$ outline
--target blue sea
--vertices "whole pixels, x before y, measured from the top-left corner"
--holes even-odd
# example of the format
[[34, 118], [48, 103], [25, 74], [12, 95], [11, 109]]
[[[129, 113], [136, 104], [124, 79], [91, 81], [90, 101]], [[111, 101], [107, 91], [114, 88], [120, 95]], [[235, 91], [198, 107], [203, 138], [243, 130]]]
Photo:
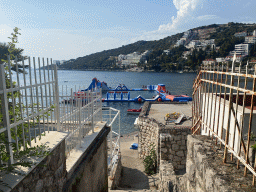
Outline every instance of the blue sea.
[[[84, 71], [62, 70], [58, 70], [58, 81], [60, 89], [60, 95], [68, 90], [69, 92], [71, 87], [75, 91], [82, 89], [86, 89], [90, 84], [93, 78], [97, 78], [98, 80], [106, 82], [108, 86], [114, 88], [120, 84], [125, 85], [129, 88], [142, 88], [143, 85], [150, 85], [165, 84], [166, 88], [170, 93], [175, 95], [182, 94], [186, 94], [192, 97], [193, 90], [192, 88], [193, 82], [196, 76], [196, 73], [167, 73], [145, 72], [122, 72], [100, 71]], [[109, 106], [117, 109], [121, 111], [121, 134], [127, 134], [136, 131], [133, 124], [135, 120], [138, 115], [127, 114], [127, 109], [132, 108], [140, 108], [143, 104], [128, 102], [117, 102], [113, 103], [109, 102], [110, 103], [103, 103], [104, 106]], [[146, 91], [137, 91], [131, 92], [131, 99], [140, 95], [145, 98], [151, 98], [157, 93]], [[114, 131], [118, 131], [117, 127], [113, 127]], [[107, 97], [104, 93], [102, 97]]]

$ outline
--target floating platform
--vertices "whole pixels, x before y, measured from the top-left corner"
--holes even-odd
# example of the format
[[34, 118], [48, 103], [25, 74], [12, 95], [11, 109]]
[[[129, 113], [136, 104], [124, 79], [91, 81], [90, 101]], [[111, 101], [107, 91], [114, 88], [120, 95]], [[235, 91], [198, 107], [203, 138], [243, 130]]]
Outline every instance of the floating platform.
[[[171, 95], [166, 89], [164, 84], [152, 85], [143, 86], [142, 88], [134, 88], [130, 89], [128, 88], [123, 84], [118, 85], [115, 89], [111, 89], [113, 88], [107, 86], [107, 83], [103, 82], [100, 82], [97, 78], [93, 78], [91, 83], [89, 87], [86, 89], [79, 91], [74, 94], [80, 94], [83, 98], [83, 96], [86, 97], [86, 93], [84, 96], [85, 91], [92, 90], [100, 89], [101, 88], [103, 92], [107, 92], [106, 98], [102, 98], [103, 103], [104, 102], [137, 102], [139, 103], [147, 101], [160, 101], [158, 102], [164, 101], [185, 102], [192, 101], [192, 98], [186, 95]], [[155, 91], [159, 94], [158, 95], [152, 99], [146, 99], [141, 96], [140, 95], [134, 98], [130, 98], [130, 91]]]

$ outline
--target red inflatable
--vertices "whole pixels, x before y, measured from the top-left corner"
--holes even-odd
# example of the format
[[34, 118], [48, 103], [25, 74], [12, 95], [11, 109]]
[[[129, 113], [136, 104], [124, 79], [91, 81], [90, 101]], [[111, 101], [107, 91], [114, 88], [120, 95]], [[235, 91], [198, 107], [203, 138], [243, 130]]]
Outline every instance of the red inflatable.
[[138, 98], [138, 102], [141, 103], [142, 101], [142, 99], [140, 98]]
[[162, 100], [162, 98], [158, 98], [158, 102], [161, 102]]

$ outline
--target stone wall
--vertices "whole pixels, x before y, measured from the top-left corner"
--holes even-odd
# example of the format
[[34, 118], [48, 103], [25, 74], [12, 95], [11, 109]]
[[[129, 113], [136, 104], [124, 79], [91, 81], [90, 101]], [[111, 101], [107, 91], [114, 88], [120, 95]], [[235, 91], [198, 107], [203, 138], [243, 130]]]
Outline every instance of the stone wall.
[[[153, 119], [150, 119], [146, 117], [139, 117], [138, 126], [139, 124], [139, 146], [138, 151], [139, 153], [139, 157], [144, 159], [148, 154], [149, 156], [150, 146], [152, 144], [154, 145], [156, 149], [158, 149], [159, 145], [159, 126], [157, 122]], [[156, 150], [158, 158], [159, 160], [159, 155], [158, 150], [157, 150]]]
[[212, 192], [219, 191], [217, 192], [232, 191], [256, 191], [256, 187], [252, 187], [252, 175], [248, 173], [247, 177], [244, 177], [243, 174], [244, 169], [236, 169], [236, 159], [232, 162], [229, 155], [228, 160], [226, 164], [223, 163], [223, 157], [224, 149], [219, 149], [219, 144], [217, 147], [210, 137], [197, 135], [198, 136], [188, 135], [187, 142], [187, 151], [186, 170], [186, 174], [182, 175], [175, 175], [175, 173], [172, 165], [170, 162], [162, 160], [160, 162], [160, 183], [159, 187], [161, 191], [186, 192], [197, 192], [201, 191], [208, 192]]
[[108, 192], [108, 180], [107, 157], [107, 136], [110, 130], [110, 127], [104, 127], [98, 134], [96, 138], [92, 141], [86, 150], [78, 160], [74, 166], [76, 167], [71, 171], [73, 172], [68, 172], [67, 181], [62, 191], [76, 191], [81, 192], [85, 191], [96, 192]]
[[166, 132], [160, 134], [160, 144], [161, 148], [160, 153], [160, 160], [167, 160], [172, 163], [175, 172], [176, 171], [187, 168], [186, 167], [187, 146], [187, 135], [192, 133], [191, 132], [190, 127], [172, 127], [161, 130], [161, 132]]
[[112, 190], [116, 189], [120, 182], [121, 178], [122, 165], [121, 162], [121, 153], [119, 153], [119, 157], [117, 161], [116, 165], [113, 171], [113, 176], [111, 176], [113, 177], [109, 176], [108, 184], [108, 188]]
[[62, 191], [63, 186], [66, 181], [66, 175], [67, 177], [66, 170], [65, 147], [65, 140], [63, 139], [51, 152], [51, 154], [46, 157], [26, 176], [10, 191], [15, 192], [27, 192], [32, 191], [37, 192], [42, 191], [49, 192]]
[[177, 191], [177, 175], [176, 177], [174, 169], [171, 162], [164, 160], [160, 160], [159, 176], [160, 182], [158, 186], [159, 191], [163, 192], [176, 191]]
[[[71, 159], [75, 161], [71, 169], [68, 169], [70, 158], [67, 159], [65, 155], [65, 138], [68, 133], [56, 132], [51, 132], [42, 138], [42, 143], [50, 143], [52, 147], [49, 155], [42, 159], [38, 160], [38, 164], [30, 170], [23, 170], [23, 172], [26, 176], [21, 176], [13, 173], [5, 177], [14, 184], [8, 185], [13, 189], [3, 189], [3, 191], [22, 192], [42, 192], [75, 191], [106, 192], [108, 191], [108, 180], [107, 157], [107, 136], [110, 130], [103, 122], [102, 127], [98, 128], [98, 132], [96, 131], [90, 135], [86, 136], [83, 140], [81, 146], [78, 146], [70, 152], [78, 152], [82, 155], [73, 155]], [[85, 151], [83, 151], [83, 143], [86, 147]]]

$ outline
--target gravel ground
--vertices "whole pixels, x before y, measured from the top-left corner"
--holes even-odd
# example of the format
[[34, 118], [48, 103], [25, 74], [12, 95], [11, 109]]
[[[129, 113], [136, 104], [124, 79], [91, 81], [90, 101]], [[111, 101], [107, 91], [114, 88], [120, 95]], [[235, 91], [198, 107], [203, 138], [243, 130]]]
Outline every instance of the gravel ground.
[[121, 182], [118, 189], [156, 189], [157, 181], [158, 183], [157, 175], [152, 176], [148, 176], [148, 175], [144, 173], [144, 167], [142, 159], [139, 159], [138, 154], [138, 150], [136, 150], [130, 149], [131, 144], [134, 143], [138, 143], [138, 132], [135, 132], [125, 135], [120, 139], [121, 143], [121, 148], [120, 146], [121, 154], [121, 160], [123, 169]]

